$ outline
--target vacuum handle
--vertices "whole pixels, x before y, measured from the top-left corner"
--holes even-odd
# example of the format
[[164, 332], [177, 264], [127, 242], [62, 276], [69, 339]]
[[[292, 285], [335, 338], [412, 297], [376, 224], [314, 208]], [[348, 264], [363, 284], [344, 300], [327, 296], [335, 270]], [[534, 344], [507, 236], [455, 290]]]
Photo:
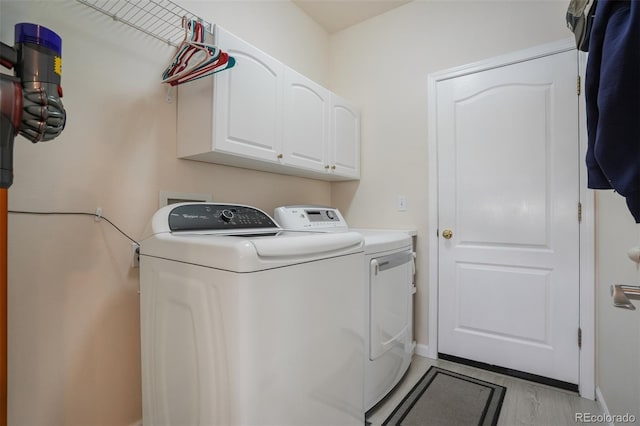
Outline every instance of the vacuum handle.
[[13, 153], [14, 139], [17, 134], [21, 124], [23, 105], [22, 89], [19, 81], [14, 77], [4, 74], [0, 74], [0, 188], [9, 188], [13, 180]]
[[0, 188], [8, 188], [12, 185], [13, 179], [13, 149], [15, 134], [15, 129], [12, 125], [11, 121], [5, 116], [0, 116]]
[[12, 69], [16, 64], [18, 60], [18, 53], [13, 47], [1, 42], [0, 43], [0, 62], [5, 68]]

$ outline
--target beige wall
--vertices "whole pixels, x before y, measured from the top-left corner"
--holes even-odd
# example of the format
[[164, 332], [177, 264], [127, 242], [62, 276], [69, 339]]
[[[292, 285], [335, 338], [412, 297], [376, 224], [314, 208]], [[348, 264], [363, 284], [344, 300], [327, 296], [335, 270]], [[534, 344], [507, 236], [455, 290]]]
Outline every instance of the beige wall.
[[[215, 201], [248, 203], [269, 210], [278, 205], [294, 203], [335, 204], [353, 226], [418, 228], [419, 271], [416, 328], [418, 342], [428, 345], [426, 214], [427, 209], [426, 82], [429, 73], [570, 36], [564, 26], [565, 1], [470, 2], [416, 1], [330, 37], [297, 8], [287, 1], [182, 2], [187, 9], [224, 27], [282, 61], [363, 107], [362, 136], [362, 181], [334, 184], [175, 159], [175, 103], [165, 103], [166, 87], [159, 84], [159, 76], [174, 50], [71, 0], [41, 2], [0, 0], [0, 40], [12, 44], [14, 23], [28, 20], [50, 27], [63, 37], [63, 84], [69, 120], [63, 135], [51, 143], [33, 145], [22, 138], [16, 138], [15, 182], [8, 201], [11, 209], [93, 212], [99, 205], [107, 216], [137, 239], [156, 207], [159, 190], [212, 193]], [[130, 268], [129, 242], [105, 223], [96, 223], [91, 217], [10, 215], [9, 229], [9, 425], [129, 425], [140, 418], [138, 271]], [[638, 269], [623, 257], [628, 248], [639, 243], [640, 236], [613, 193], [599, 196], [598, 251], [599, 384], [613, 413], [630, 411], [629, 401], [637, 403], [640, 385], [639, 328], [623, 328], [639, 318], [610, 309], [607, 284], [615, 281], [638, 282]], [[396, 196], [407, 196], [408, 212], [396, 212]], [[630, 343], [616, 327], [629, 331]]]
[[[68, 115], [67, 129], [55, 141], [33, 145], [20, 136], [15, 140], [15, 182], [9, 192], [9, 208], [19, 210], [94, 212], [99, 205], [105, 215], [134, 238], [140, 238], [147, 221], [157, 208], [159, 190], [210, 193], [215, 201], [247, 203], [269, 211], [281, 204], [304, 203], [326, 204], [330, 202], [330, 183], [175, 159], [176, 105], [165, 101], [167, 88], [158, 81], [175, 49], [115, 21], [75, 1], [0, 1], [0, 40], [13, 45], [13, 27], [16, 22], [35, 22], [53, 29], [63, 38], [63, 99]], [[9, 222], [9, 425], [127, 425], [141, 418], [138, 271], [130, 268], [129, 242], [104, 222], [96, 223], [91, 217], [61, 216], [42, 217], [11, 214]], [[215, 2], [183, 3], [186, 8], [222, 26], [323, 84], [328, 80], [328, 35], [290, 2]]]
[[632, 301], [636, 307], [636, 311], [614, 308], [609, 290], [612, 284], [640, 285], [640, 269], [626, 254], [629, 249], [640, 246], [640, 225], [635, 224], [625, 205], [624, 198], [610, 191], [598, 191], [596, 199], [597, 207], [597, 280], [596, 290], [597, 304], [597, 374], [596, 378], [598, 387], [610, 413], [614, 415], [632, 414], [640, 424], [640, 301]]
[[[406, 5], [330, 36], [330, 88], [362, 106], [362, 179], [358, 182], [335, 183], [332, 187], [332, 203], [341, 209], [352, 226], [411, 228], [418, 229], [418, 292], [416, 297], [415, 330], [418, 344], [428, 345], [428, 249], [426, 245], [427, 218], [427, 74], [545, 43], [571, 37], [564, 23], [567, 1], [415, 1]], [[626, 258], [626, 250], [640, 244], [640, 229], [634, 224], [620, 197], [610, 192], [598, 193], [596, 266], [597, 328], [597, 383], [612, 414], [635, 413], [637, 420], [640, 400], [640, 302], [635, 302], [639, 310], [624, 312], [611, 306], [609, 286], [613, 282], [639, 285], [640, 269]], [[407, 196], [408, 212], [398, 212], [396, 206], [397, 195]]]
[[[345, 215], [350, 225], [378, 227], [413, 228], [418, 229], [418, 291], [415, 303], [415, 333], [419, 344], [428, 345], [428, 248], [426, 244], [428, 199], [427, 140], [427, 77], [430, 73], [470, 63], [506, 53], [569, 37], [564, 21], [566, 3], [557, 1], [479, 2], [454, 1], [415, 1], [331, 36], [331, 88], [362, 107], [362, 180], [358, 183], [333, 183], [332, 201]], [[397, 195], [407, 196], [408, 212], [396, 211]]]

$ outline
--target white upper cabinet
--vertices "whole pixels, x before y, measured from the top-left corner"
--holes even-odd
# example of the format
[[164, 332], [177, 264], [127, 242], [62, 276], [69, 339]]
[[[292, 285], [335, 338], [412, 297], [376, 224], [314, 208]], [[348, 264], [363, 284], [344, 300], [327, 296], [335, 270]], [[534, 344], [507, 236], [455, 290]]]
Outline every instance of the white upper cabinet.
[[235, 58], [237, 64], [230, 70], [222, 71], [211, 77], [206, 77], [179, 86], [178, 97], [178, 157], [214, 162], [233, 162], [240, 166], [250, 164], [245, 159], [257, 159], [277, 164], [281, 150], [282, 130], [282, 89], [284, 65], [221, 28], [216, 27], [215, 35], [216, 45], [225, 46], [223, 50]]
[[326, 89], [225, 30], [215, 26], [215, 44], [237, 60], [233, 68], [178, 86], [177, 155], [182, 158], [326, 180], [348, 180], [359, 179], [360, 115], [358, 110]]
[[306, 77], [287, 67], [284, 74], [284, 136], [283, 141], [284, 163], [320, 172], [324, 172], [328, 166], [328, 145], [330, 129], [331, 94], [328, 90], [317, 84]]
[[218, 73], [215, 85], [215, 142], [216, 148], [228, 152], [276, 162], [281, 149], [282, 131], [281, 125], [282, 103], [283, 64], [219, 27], [217, 33], [217, 45], [224, 46], [223, 50], [236, 59], [236, 66], [230, 70]]
[[350, 177], [356, 179], [360, 178], [360, 110], [344, 99], [332, 93], [331, 116], [331, 138], [329, 156], [330, 167], [331, 173], [345, 177]]

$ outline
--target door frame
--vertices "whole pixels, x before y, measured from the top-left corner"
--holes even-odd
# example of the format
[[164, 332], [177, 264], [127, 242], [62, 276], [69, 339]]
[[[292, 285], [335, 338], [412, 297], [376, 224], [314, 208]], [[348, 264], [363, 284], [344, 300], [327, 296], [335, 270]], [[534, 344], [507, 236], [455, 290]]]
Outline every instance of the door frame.
[[[438, 280], [439, 272], [438, 235], [438, 184], [437, 119], [437, 84], [441, 81], [563, 52], [574, 50], [578, 56], [578, 67], [576, 77], [580, 76], [580, 97], [584, 97], [584, 72], [586, 68], [586, 54], [576, 50], [574, 39], [565, 39], [473, 63], [429, 74], [428, 79], [428, 109], [427, 114], [428, 136], [428, 239], [429, 254], [428, 259], [429, 270], [428, 313], [428, 346], [418, 346], [415, 353], [434, 359], [438, 359]], [[587, 142], [585, 101], [579, 100], [579, 153], [580, 157], [579, 184], [579, 199], [582, 206], [582, 219], [579, 224], [579, 326], [582, 332], [582, 344], [579, 355], [579, 389], [580, 397], [595, 400], [595, 212], [594, 192], [587, 189], [587, 174], [585, 161]]]

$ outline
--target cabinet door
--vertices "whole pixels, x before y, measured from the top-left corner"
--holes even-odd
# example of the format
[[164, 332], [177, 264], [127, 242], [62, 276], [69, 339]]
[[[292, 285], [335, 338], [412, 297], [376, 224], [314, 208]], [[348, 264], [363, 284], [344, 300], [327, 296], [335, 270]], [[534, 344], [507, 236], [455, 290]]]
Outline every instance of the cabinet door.
[[236, 64], [233, 69], [216, 74], [214, 114], [215, 150], [273, 162], [277, 162], [281, 148], [282, 100], [283, 64], [223, 29], [218, 27], [216, 44], [235, 58]]
[[329, 158], [331, 171], [333, 174], [344, 177], [356, 178], [360, 178], [360, 112], [357, 108], [338, 96], [334, 94], [332, 96], [330, 154]]
[[331, 95], [329, 91], [296, 71], [286, 67], [284, 75], [284, 109], [283, 130], [284, 134], [283, 143], [284, 160], [285, 164], [322, 172], [328, 170], [328, 150]]

